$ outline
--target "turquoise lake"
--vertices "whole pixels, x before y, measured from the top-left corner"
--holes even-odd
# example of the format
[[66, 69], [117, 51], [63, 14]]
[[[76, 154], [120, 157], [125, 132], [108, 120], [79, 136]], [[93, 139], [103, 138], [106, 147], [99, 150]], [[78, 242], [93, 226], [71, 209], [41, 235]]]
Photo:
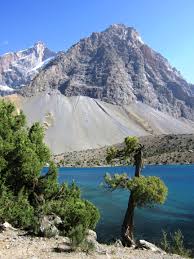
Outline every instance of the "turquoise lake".
[[[160, 177], [168, 187], [169, 191], [167, 200], [164, 205], [146, 209], [136, 209], [135, 216], [135, 232], [136, 238], [146, 239], [150, 241], [159, 242], [161, 235], [162, 229], [171, 232], [180, 228], [185, 237], [185, 244], [189, 247], [193, 245], [194, 241], [194, 165], [164, 165], [160, 166], [146, 166], [143, 170], [142, 175], [155, 175]], [[102, 168], [60, 168], [59, 173], [59, 181], [61, 182], [66, 181], [70, 183], [74, 180], [81, 189], [83, 197], [93, 202], [99, 209], [101, 214], [101, 218], [97, 226], [98, 240], [102, 242], [108, 242], [120, 237], [120, 229], [125, 212], [129, 196], [129, 192], [121, 190], [112, 192], [109, 192], [100, 187], [100, 183], [103, 181], [103, 177], [106, 172], [115, 173], [121, 173], [125, 172], [132, 176], [134, 172], [134, 167], [104, 167]]]

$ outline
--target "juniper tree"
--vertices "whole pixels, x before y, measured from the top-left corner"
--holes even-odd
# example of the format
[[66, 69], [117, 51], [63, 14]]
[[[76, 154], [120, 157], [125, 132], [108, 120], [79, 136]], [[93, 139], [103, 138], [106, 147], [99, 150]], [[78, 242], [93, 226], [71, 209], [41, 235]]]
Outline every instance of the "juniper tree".
[[[38, 222], [38, 217], [42, 215], [54, 213], [61, 217], [63, 223], [61, 228], [64, 234], [68, 235], [74, 225], [82, 225], [82, 229], [94, 228], [99, 218], [99, 213], [95, 206], [86, 200], [81, 199], [79, 188], [73, 183], [70, 185], [64, 183], [60, 185], [57, 178], [58, 176], [56, 166], [52, 160], [51, 153], [49, 149], [44, 142], [44, 131], [42, 127], [39, 123], [34, 123], [31, 127], [27, 128], [25, 116], [22, 112], [17, 112], [15, 106], [11, 103], [0, 100], [0, 218], [8, 221], [15, 226], [20, 227], [31, 227], [31, 225]], [[46, 164], [50, 165], [47, 173], [42, 175], [42, 169]]]
[[136, 207], [151, 207], [157, 204], [162, 204], [165, 200], [167, 196], [167, 188], [163, 182], [160, 178], [154, 176], [150, 176], [146, 177], [145, 176], [141, 176], [141, 172], [143, 164], [143, 152], [144, 146], [140, 144], [136, 137], [127, 137], [124, 142], [125, 146], [121, 149], [117, 149], [113, 147], [107, 149], [107, 156], [106, 158], [109, 163], [115, 159], [128, 160], [132, 156], [134, 160], [135, 172], [135, 177], [130, 178], [127, 174], [117, 174], [111, 175], [107, 173], [104, 178], [105, 183], [105, 187], [113, 191], [117, 189], [127, 189], [130, 193], [128, 202], [128, 206], [126, 211], [121, 230], [122, 242], [124, 246], [131, 246], [135, 244], [134, 239], [133, 233], [134, 225], [134, 211]]

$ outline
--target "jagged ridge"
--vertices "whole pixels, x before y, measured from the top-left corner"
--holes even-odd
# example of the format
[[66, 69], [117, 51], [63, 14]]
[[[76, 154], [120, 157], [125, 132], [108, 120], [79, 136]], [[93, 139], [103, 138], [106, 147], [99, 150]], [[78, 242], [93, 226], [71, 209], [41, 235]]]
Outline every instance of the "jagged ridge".
[[81, 40], [70, 48], [66, 53], [62, 52], [44, 68], [28, 87], [23, 90], [22, 94], [29, 96], [34, 95], [38, 92], [44, 91], [48, 89], [59, 89], [64, 95], [69, 96], [81, 95], [99, 99], [110, 103], [122, 105], [128, 104], [135, 101], [140, 101], [149, 105], [154, 108], [169, 114], [177, 118], [182, 117], [189, 119], [194, 120], [194, 96], [193, 87], [185, 81], [181, 75], [176, 69], [171, 67], [167, 60], [144, 43], [139, 35], [134, 28], [114, 24], [104, 31], [99, 33], [94, 33], [89, 37]]
[[31, 81], [38, 72], [39, 68], [48, 62], [52, 58], [56, 55], [56, 53], [48, 49], [43, 42], [36, 42], [33, 47], [23, 50], [17, 52], [13, 52], [7, 53], [0, 57], [0, 93], [5, 94], [12, 93], [14, 89], [18, 89], [30, 83]]

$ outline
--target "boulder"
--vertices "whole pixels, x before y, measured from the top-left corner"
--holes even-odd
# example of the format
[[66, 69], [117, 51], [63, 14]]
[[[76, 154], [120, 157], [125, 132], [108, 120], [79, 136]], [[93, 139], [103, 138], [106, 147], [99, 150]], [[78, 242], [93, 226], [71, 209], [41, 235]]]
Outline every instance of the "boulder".
[[58, 236], [59, 234], [59, 230], [58, 228], [59, 226], [62, 222], [61, 218], [54, 214], [50, 214], [52, 215], [46, 215], [40, 218], [39, 221], [39, 234], [42, 236], [47, 237], [51, 237]]
[[160, 253], [164, 253], [165, 255], [165, 252], [164, 251], [153, 244], [147, 241], [143, 240], [139, 240], [137, 243], [137, 248], [143, 249], [146, 250], [150, 250], [154, 252]]
[[119, 239], [115, 241], [114, 246], [117, 247], [123, 247], [123, 245], [121, 241], [121, 239], [120, 241]]
[[70, 238], [68, 237], [63, 237], [63, 242], [66, 244], [70, 244], [71, 242]]
[[11, 230], [16, 230], [10, 223], [6, 222], [2, 223], [0, 225], [0, 231]]
[[103, 245], [99, 244], [101, 243], [98, 243], [97, 239], [97, 235], [95, 231], [89, 229], [87, 232], [86, 239], [87, 242], [92, 244], [94, 248], [95, 251], [99, 254], [106, 254], [106, 250], [104, 249]]
[[97, 240], [97, 236], [96, 232], [90, 229], [87, 231], [87, 239], [90, 239]]

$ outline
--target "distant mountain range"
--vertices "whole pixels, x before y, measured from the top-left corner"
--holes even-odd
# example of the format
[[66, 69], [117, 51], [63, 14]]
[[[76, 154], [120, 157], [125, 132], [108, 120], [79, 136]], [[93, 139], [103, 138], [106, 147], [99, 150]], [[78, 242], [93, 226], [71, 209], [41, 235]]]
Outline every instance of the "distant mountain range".
[[55, 52], [51, 51], [46, 47], [44, 43], [40, 42], [36, 42], [34, 46], [27, 49], [16, 52], [7, 53], [0, 57], [0, 93], [3, 95], [8, 94], [12, 92], [17, 89], [20, 89], [30, 83], [38, 72], [40, 68], [44, 67], [50, 60], [56, 56]]
[[55, 53], [46, 48], [44, 44], [39, 42], [29, 49], [14, 53], [9, 53], [0, 57], [0, 83], [3, 95], [14, 91], [18, 94], [8, 97], [17, 100], [17, 104], [24, 109], [31, 123], [35, 120], [40, 120], [47, 129], [46, 139], [55, 153], [66, 151], [100, 147], [122, 141], [123, 137], [129, 135], [141, 135], [177, 133], [192, 133], [194, 129], [194, 86], [186, 82], [179, 72], [169, 64], [167, 60], [144, 43], [135, 29], [121, 24], [114, 24], [104, 31], [99, 33], [94, 33], [89, 37], [81, 40], [66, 52]]

